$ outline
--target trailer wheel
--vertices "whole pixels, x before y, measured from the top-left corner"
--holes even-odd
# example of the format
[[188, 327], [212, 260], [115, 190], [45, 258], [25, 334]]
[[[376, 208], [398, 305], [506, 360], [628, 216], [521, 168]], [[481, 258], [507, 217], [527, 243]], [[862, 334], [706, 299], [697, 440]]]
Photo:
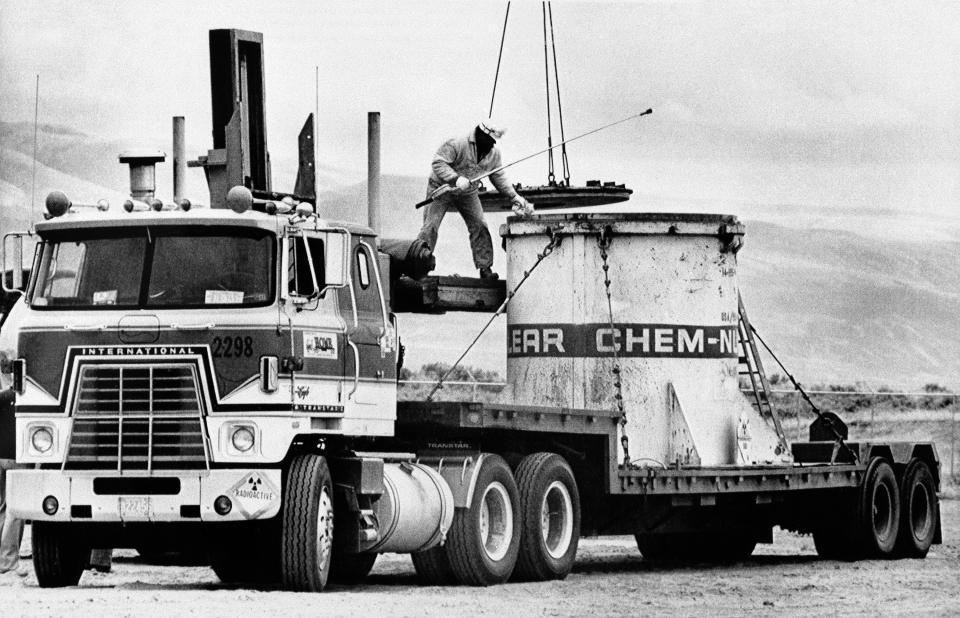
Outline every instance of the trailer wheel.
[[868, 465], [865, 481], [861, 489], [857, 515], [857, 527], [865, 557], [889, 557], [895, 548], [899, 527], [900, 507], [899, 487], [893, 470], [889, 463], [879, 458], [874, 458]]
[[78, 583], [90, 554], [91, 549], [80, 540], [77, 533], [70, 525], [35, 522], [32, 529], [32, 549], [34, 566], [39, 586], [43, 588], [73, 586]]
[[565, 578], [571, 571], [575, 560], [580, 534], [580, 503], [577, 485], [573, 474], [567, 462], [560, 455], [544, 452], [526, 456], [517, 468], [515, 473], [520, 497], [521, 513], [521, 533], [519, 554], [513, 579], [520, 581], [542, 581]]
[[938, 499], [934, 479], [928, 465], [921, 460], [914, 458], [907, 464], [900, 485], [900, 525], [895, 553], [898, 557], [921, 558], [926, 556], [935, 536], [939, 511]]
[[457, 579], [450, 565], [450, 561], [447, 555], [447, 546], [436, 546], [427, 550], [411, 554], [412, 561], [420, 582], [425, 585], [442, 586], [457, 583]]
[[287, 470], [282, 518], [281, 551], [281, 576], [283, 587], [290, 590], [320, 592], [326, 585], [330, 570], [332, 551], [334, 514], [331, 476], [325, 458], [318, 455], [308, 454], [295, 457]]
[[514, 569], [520, 545], [520, 524], [521, 518], [519, 494], [512, 472], [506, 462], [499, 455], [487, 455], [483, 460], [476, 481], [471, 507], [456, 509], [447, 541], [446, 552], [452, 570], [458, 582], [465, 585], [485, 586], [507, 582]]
[[355, 585], [361, 583], [368, 575], [376, 562], [378, 554], [374, 553], [358, 553], [350, 554], [334, 551], [330, 569], [329, 582], [344, 585]]

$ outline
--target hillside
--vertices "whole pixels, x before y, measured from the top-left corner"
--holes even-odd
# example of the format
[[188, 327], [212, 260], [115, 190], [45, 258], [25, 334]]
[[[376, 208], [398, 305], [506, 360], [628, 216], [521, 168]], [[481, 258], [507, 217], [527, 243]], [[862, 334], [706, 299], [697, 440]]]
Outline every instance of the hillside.
[[[632, 209], [721, 211], [739, 214], [747, 224], [746, 244], [739, 255], [743, 295], [757, 329], [802, 382], [856, 382], [915, 388], [930, 381], [960, 388], [960, 334], [955, 327], [960, 298], [960, 242], [955, 231], [957, 222], [911, 217], [911, 234], [902, 234], [903, 213], [865, 214], [822, 207], [789, 208], [777, 205], [685, 202], [638, 192], [625, 206]], [[123, 196], [128, 182], [126, 168], [116, 163], [116, 156], [126, 145], [85, 136], [68, 128], [44, 126], [41, 131], [37, 171], [37, 211], [49, 189], [61, 189], [77, 201], [93, 201], [104, 196], [116, 204]], [[399, 320], [407, 350], [407, 366], [416, 367], [434, 361], [453, 362], [489, 317], [482, 314], [450, 314], [442, 317], [402, 315]], [[32, 126], [0, 122], [0, 232], [28, 225], [32, 177]], [[413, 237], [419, 229], [421, 214], [412, 207], [424, 194], [425, 178], [385, 175], [382, 181], [384, 231], [386, 236]], [[444, 223], [437, 251], [441, 273], [473, 274], [466, 229], [458, 215], [451, 213]], [[323, 192], [317, 200], [322, 217], [365, 221], [366, 190], [365, 182]], [[499, 319], [465, 361], [474, 366], [504, 371], [505, 319]], [[487, 215], [494, 236], [505, 215]], [[504, 253], [496, 250], [495, 269], [505, 272]], [[207, 196], [201, 180], [191, 187]], [[918, 243], [914, 238], [933, 239]]]

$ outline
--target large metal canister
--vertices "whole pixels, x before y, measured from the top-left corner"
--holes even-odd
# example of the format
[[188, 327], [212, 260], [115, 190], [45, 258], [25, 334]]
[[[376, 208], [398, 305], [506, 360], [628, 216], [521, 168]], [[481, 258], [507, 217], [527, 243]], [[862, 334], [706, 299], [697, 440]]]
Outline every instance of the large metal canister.
[[[507, 379], [513, 399], [518, 404], [617, 410], [614, 349], [622, 369], [622, 391], [630, 458], [638, 465], [716, 465], [782, 459], [775, 434], [744, 398], [739, 386], [737, 333], [738, 321], [737, 253], [745, 230], [735, 216], [704, 214], [621, 213], [615, 214], [538, 215], [528, 219], [511, 218], [500, 228], [508, 257], [508, 290], [517, 284], [554, 236], [560, 243], [532, 273], [507, 308]], [[748, 443], [752, 444], [749, 456], [743, 453]]]
[[367, 551], [380, 553], [390, 552], [409, 553], [426, 550], [441, 543], [451, 525], [455, 508], [453, 496], [450, 488], [438, 472], [429, 467], [418, 463], [406, 462], [398, 464], [388, 463], [383, 466], [384, 493], [374, 506], [380, 527], [380, 541]]

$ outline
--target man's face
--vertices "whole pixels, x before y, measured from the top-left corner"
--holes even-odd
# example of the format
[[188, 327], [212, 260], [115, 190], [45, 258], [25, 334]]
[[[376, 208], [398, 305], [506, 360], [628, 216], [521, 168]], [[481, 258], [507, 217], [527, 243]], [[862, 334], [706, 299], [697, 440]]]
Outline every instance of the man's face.
[[483, 152], [488, 152], [496, 142], [496, 140], [478, 127], [475, 132], [478, 151]]

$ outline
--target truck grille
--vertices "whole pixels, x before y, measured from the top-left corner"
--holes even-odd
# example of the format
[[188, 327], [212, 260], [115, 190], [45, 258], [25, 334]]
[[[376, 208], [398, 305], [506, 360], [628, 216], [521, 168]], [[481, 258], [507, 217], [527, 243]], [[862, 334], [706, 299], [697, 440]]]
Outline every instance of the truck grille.
[[207, 468], [208, 464], [196, 373], [193, 365], [129, 365], [84, 365], [80, 370], [73, 424], [65, 465], [67, 469], [151, 470]]

